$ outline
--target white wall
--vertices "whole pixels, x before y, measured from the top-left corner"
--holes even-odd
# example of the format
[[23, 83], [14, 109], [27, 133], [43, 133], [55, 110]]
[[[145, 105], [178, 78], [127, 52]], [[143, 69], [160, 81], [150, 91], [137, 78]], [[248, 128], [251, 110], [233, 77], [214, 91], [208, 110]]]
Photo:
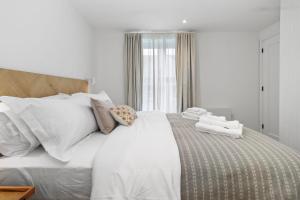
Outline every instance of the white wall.
[[[259, 116], [259, 73], [258, 69], [259, 59], [259, 38], [258, 33], [246, 33], [209, 32], [198, 34], [198, 59], [199, 67], [197, 71], [197, 94], [197, 101], [199, 105], [212, 108], [232, 108], [234, 118], [241, 120], [247, 126], [258, 130]], [[96, 35], [97, 39], [97, 49], [96, 54], [97, 62], [95, 75], [97, 82], [94, 87], [94, 91], [106, 90], [114, 101], [118, 103], [124, 103], [124, 74], [123, 55], [124, 33], [119, 31], [111, 30], [103, 31], [99, 30]]]
[[69, 4], [66, 0], [28, 0], [24, 1], [16, 0], [9, 0], [7, 1], [1, 1], [0, 14], [0, 22], [1, 26], [0, 37], [0, 67], [54, 75], [77, 78], [87, 78], [91, 75], [92, 55], [92, 45], [93, 33], [91, 28], [76, 12]]
[[121, 104], [125, 103], [125, 85], [124, 79], [125, 75], [123, 61], [123, 54], [124, 34], [123, 32], [112, 30], [105, 30], [107, 31], [98, 30], [96, 34], [96, 48], [95, 55], [96, 61], [94, 77], [96, 78], [96, 83], [93, 88], [93, 92], [97, 92], [101, 90], [105, 90], [116, 104]]
[[283, 0], [281, 7], [280, 43], [280, 140], [285, 143], [294, 148], [300, 151], [300, 88], [299, 90], [300, 82], [300, 21], [299, 23], [300, 15], [300, 2], [297, 0]]
[[272, 37], [280, 34], [280, 21], [277, 22], [269, 26], [264, 28], [264, 29], [260, 31], [259, 36], [260, 40], [263, 40], [268, 39]]
[[258, 130], [259, 128], [259, 38], [258, 33], [245, 32], [204, 32], [198, 34], [198, 63], [199, 69], [196, 76], [200, 78], [197, 81], [197, 87], [198, 96], [197, 101], [200, 106], [211, 108], [232, 108], [233, 119], [238, 119], [248, 127]]

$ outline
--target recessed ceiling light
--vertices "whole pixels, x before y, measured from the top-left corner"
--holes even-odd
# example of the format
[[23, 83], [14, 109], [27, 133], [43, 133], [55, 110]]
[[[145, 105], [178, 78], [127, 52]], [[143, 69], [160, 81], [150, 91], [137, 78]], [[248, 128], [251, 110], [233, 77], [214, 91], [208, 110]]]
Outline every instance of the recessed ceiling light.
[[184, 18], [182, 21], [183, 24], [186, 24], [187, 22], [186, 18], [185, 20]]

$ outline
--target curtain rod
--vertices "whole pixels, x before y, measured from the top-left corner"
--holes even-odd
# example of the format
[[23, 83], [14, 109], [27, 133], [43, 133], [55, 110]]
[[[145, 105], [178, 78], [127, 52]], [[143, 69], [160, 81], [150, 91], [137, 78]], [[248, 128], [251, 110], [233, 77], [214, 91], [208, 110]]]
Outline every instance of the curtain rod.
[[194, 31], [128, 31], [124, 33], [142, 33], [146, 34], [150, 33], [155, 34], [163, 34], [178, 33], [197, 33]]

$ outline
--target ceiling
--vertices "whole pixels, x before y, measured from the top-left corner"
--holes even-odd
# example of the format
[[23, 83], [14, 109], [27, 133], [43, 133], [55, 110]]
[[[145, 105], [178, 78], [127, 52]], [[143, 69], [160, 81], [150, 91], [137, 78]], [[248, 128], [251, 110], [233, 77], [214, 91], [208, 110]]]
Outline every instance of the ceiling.
[[[97, 28], [108, 29], [115, 29], [127, 31], [144, 30], [142, 31], [153, 30], [189, 30], [212, 31], [257, 31], [279, 20], [280, 12], [280, 0], [146, 0], [69, 0], [82, 16], [92, 25]], [[187, 20], [186, 24], [181, 23], [183, 19]]]

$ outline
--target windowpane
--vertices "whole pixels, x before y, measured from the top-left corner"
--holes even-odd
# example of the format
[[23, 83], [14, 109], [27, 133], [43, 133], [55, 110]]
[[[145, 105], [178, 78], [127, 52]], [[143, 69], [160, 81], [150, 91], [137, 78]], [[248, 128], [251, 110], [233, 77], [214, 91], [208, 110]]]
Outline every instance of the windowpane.
[[177, 108], [176, 91], [176, 68], [175, 64], [176, 42], [176, 35], [172, 34], [145, 34], [142, 39], [143, 55], [143, 105], [142, 107], [143, 111], [147, 111], [158, 110], [165, 112], [171, 113], [175, 113]]

